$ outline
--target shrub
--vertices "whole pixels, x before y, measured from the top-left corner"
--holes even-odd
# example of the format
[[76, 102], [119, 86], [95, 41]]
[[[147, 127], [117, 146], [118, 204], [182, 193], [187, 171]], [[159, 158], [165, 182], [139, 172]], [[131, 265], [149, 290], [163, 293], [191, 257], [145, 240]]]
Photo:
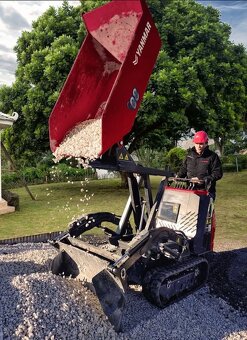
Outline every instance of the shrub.
[[60, 163], [57, 165], [52, 167], [49, 172], [49, 181], [57, 182], [68, 181], [68, 180], [72, 181], [83, 180], [87, 177], [91, 178], [95, 177], [95, 170], [91, 168], [85, 169], [84, 168], [72, 167], [68, 165], [65, 163]]
[[21, 171], [17, 172], [7, 172], [2, 174], [2, 184], [4, 189], [8, 189], [20, 186], [24, 186], [23, 185], [24, 180], [28, 184], [37, 184], [53, 182], [74, 181], [84, 180], [86, 178], [92, 178], [96, 177], [94, 169], [90, 168], [86, 169], [82, 168], [71, 167], [65, 163], [58, 163], [60, 164], [50, 167], [44, 165], [40, 165], [36, 167], [24, 167]]
[[177, 172], [179, 169], [187, 153], [187, 151], [181, 148], [177, 147], [175, 147], [170, 150], [165, 157], [165, 163], [168, 168], [175, 172]]
[[17, 187], [21, 185], [21, 177], [19, 173], [15, 172], [5, 172], [7, 173], [3, 173], [1, 177], [2, 181], [2, 185], [3, 189], [7, 189]]
[[242, 169], [247, 169], [247, 155], [237, 155], [238, 164], [240, 165]]
[[24, 168], [18, 172], [7, 172], [2, 174], [2, 184], [4, 189], [8, 189], [16, 187], [23, 186], [24, 181], [28, 184], [38, 184], [43, 183], [45, 182], [48, 171], [48, 170], [43, 168], [37, 167], [38, 168], [32, 167], [28, 167]]
[[138, 149], [134, 154], [130, 155], [135, 159], [135, 155], [136, 155], [140, 164], [146, 167], [150, 167], [159, 169], [160, 168], [164, 168], [165, 165], [164, 160], [164, 151], [152, 150], [152, 149], [141, 147], [143, 148]]
[[[238, 165], [238, 170], [245, 169], [247, 169], [247, 155], [241, 155], [237, 154], [239, 155], [231, 155], [223, 156], [221, 159], [223, 166], [223, 170], [227, 171], [231, 171], [230, 168], [234, 169], [232, 171], [236, 171], [237, 169], [237, 163]], [[230, 166], [231, 164], [231, 168]]]
[[35, 184], [42, 183], [44, 182], [47, 175], [47, 169], [46, 169], [39, 167], [25, 167], [21, 172], [21, 174], [23, 178], [27, 183], [31, 184]]
[[[229, 163], [225, 163], [222, 165], [223, 171], [224, 172], [235, 172], [237, 171], [236, 166], [236, 164]], [[240, 166], [238, 169], [239, 170], [241, 170]]]

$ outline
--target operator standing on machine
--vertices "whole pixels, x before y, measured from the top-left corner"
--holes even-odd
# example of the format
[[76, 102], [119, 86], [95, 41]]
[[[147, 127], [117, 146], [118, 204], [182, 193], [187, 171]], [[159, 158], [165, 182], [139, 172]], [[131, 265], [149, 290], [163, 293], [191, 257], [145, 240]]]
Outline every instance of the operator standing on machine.
[[182, 178], [187, 178], [195, 180], [205, 180], [206, 185], [208, 189], [210, 195], [215, 201], [216, 195], [216, 181], [222, 178], [223, 174], [221, 162], [219, 156], [214, 152], [209, 149], [208, 144], [208, 134], [204, 131], [197, 131], [193, 139], [194, 145], [191, 150], [189, 150], [187, 155], [180, 169], [177, 174], [177, 177]]

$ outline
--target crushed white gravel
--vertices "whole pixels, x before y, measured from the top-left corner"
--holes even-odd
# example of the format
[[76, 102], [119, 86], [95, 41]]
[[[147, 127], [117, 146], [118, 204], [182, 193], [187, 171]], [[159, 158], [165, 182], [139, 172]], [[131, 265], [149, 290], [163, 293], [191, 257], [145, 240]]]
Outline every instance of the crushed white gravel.
[[[90, 119], [76, 125], [72, 130], [68, 132], [64, 139], [59, 146], [58, 146], [53, 154], [56, 162], [60, 161], [64, 157], [71, 157], [79, 158], [83, 157], [89, 160], [92, 160], [98, 157], [102, 147], [102, 140], [101, 142], [102, 134], [102, 121], [99, 117], [95, 119]], [[103, 108], [100, 108], [100, 112], [102, 113]]]
[[127, 295], [127, 305], [123, 320], [123, 332], [117, 335], [103, 313], [97, 299], [78, 281], [53, 275], [49, 270], [50, 261], [54, 258], [57, 252], [52, 246], [46, 243], [34, 244], [30, 243], [10, 246], [0, 246], [0, 288], [1, 292], [0, 317], [0, 339], [84, 339], [133, 339], [137, 340], [180, 339], [213, 340], [222, 339], [226, 340], [247, 339], [247, 316], [242, 315], [226, 303], [223, 299], [210, 295], [209, 290], [206, 286], [188, 297], [162, 310], [148, 303], [142, 295], [140, 290], [132, 288]]

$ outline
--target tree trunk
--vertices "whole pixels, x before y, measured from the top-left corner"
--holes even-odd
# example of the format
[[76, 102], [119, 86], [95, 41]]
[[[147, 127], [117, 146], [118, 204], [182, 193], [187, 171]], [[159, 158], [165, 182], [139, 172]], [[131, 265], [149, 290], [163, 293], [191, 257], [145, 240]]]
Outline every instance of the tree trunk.
[[125, 172], [120, 171], [121, 181], [121, 187], [124, 188], [128, 188], [128, 183], [127, 176]]
[[[2, 149], [6, 157], [11, 164], [13, 169], [13, 170], [18, 171], [10, 155], [4, 145], [3, 142], [0, 142], [0, 146]], [[26, 181], [23, 177], [22, 179], [22, 182], [26, 190], [30, 196], [32, 200], [36, 200], [32, 193], [31, 192], [28, 186], [27, 185]]]
[[215, 147], [215, 148], [217, 152], [220, 155], [218, 156], [223, 156], [224, 152], [224, 148], [223, 139], [221, 138], [216, 138], [214, 139]]

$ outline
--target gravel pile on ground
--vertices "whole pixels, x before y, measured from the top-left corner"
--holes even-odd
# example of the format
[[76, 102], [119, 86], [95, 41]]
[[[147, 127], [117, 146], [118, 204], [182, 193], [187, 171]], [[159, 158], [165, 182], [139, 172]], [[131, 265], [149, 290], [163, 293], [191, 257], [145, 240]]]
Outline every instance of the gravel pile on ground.
[[72, 279], [65, 278], [51, 274], [49, 270], [50, 261], [54, 258], [57, 252], [50, 244], [22, 244], [11, 246], [0, 246], [0, 273], [1, 277], [0, 284], [1, 293], [0, 310], [0, 339], [110, 339], [181, 339], [213, 340], [218, 339], [247, 339], [247, 316], [230, 306], [221, 298], [210, 294], [209, 288], [206, 286], [187, 298], [162, 310], [148, 303], [142, 295], [140, 289], [132, 288], [127, 294], [127, 305], [123, 320], [123, 332], [117, 335], [104, 315], [98, 302], [94, 295], [83, 287], [81, 283]]
[[235, 249], [232, 249], [232, 244], [230, 244], [228, 250], [225, 243], [221, 248], [223, 251], [215, 252], [211, 262], [211, 268], [208, 283], [211, 293], [223, 298], [235, 308], [241, 311], [247, 315], [247, 250], [246, 246], [239, 244], [239, 247], [237, 249], [238, 243], [235, 245]]

